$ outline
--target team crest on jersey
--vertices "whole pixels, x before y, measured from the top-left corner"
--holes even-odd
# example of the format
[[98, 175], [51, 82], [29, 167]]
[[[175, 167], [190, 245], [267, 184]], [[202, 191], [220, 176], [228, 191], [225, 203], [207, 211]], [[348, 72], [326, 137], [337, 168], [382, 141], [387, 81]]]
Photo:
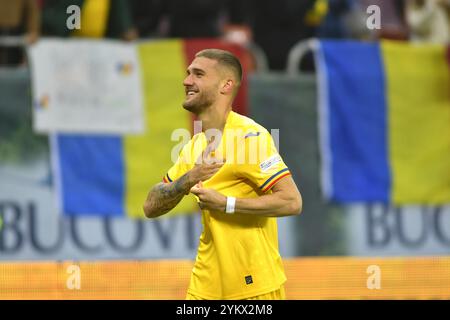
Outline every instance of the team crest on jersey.
[[277, 154], [264, 161], [260, 164], [260, 167], [261, 171], [265, 172], [278, 163], [282, 160], [280, 156]]
[[253, 276], [249, 275], [245, 277], [246, 284], [248, 285], [253, 283], [252, 277]]

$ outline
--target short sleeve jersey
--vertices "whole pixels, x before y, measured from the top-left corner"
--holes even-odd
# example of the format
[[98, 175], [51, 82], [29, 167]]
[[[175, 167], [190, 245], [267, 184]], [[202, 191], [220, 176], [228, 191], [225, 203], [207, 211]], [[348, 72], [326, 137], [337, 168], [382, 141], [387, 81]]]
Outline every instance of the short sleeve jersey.
[[[223, 212], [216, 212], [202, 209], [202, 218], [203, 230], [200, 238], [198, 252], [191, 277], [188, 293], [207, 299], [243, 299], [277, 290], [286, 280], [278, 247], [277, 218], [238, 214], [229, 215]], [[215, 146], [213, 154], [216, 158], [225, 159], [225, 164], [213, 177], [203, 182], [204, 188], [211, 188], [225, 195], [240, 198], [251, 198], [260, 196], [271, 192], [271, 188], [280, 180], [290, 175], [290, 171], [279, 154], [272, 137], [266, 129], [249, 118], [231, 111], [228, 115], [220, 142]], [[167, 183], [174, 181], [194, 167], [195, 163], [208, 144], [204, 133], [198, 133], [183, 148], [176, 163], [169, 170], [162, 180]]]

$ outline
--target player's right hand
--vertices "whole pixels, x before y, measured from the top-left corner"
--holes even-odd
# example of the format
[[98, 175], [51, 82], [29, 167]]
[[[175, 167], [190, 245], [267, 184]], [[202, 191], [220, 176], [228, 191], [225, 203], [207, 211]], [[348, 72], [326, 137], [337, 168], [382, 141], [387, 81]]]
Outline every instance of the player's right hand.
[[196, 162], [193, 168], [188, 172], [190, 184], [194, 185], [201, 181], [205, 181], [209, 179], [220, 170], [220, 168], [225, 164], [225, 159], [219, 159], [212, 156], [211, 151], [207, 148], [199, 157]]

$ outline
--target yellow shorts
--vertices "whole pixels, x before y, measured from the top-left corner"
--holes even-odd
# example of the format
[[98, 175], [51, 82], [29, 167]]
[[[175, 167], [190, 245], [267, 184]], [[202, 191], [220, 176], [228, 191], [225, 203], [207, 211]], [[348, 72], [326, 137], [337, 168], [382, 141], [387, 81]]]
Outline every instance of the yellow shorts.
[[[280, 288], [280, 289], [264, 294], [244, 299], [242, 300], [284, 300], [286, 299], [284, 286], [283, 284]], [[186, 300], [208, 300], [198, 296], [187, 293], [186, 298]]]

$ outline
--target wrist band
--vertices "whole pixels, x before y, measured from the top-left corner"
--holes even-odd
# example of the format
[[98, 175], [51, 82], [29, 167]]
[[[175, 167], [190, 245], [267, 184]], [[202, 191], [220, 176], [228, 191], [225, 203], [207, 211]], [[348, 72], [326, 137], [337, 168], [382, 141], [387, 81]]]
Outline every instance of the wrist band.
[[224, 211], [228, 214], [233, 214], [235, 212], [235, 208], [236, 198], [234, 197], [227, 197], [226, 207], [226, 211]]

